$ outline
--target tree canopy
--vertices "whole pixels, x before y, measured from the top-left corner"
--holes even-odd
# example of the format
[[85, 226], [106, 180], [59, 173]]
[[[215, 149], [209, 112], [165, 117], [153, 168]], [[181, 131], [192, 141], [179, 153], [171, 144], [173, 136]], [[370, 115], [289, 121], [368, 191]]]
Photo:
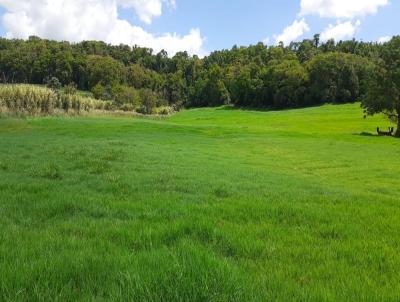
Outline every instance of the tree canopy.
[[383, 113], [385, 114], [398, 125], [395, 136], [400, 137], [400, 37], [396, 37], [386, 44], [382, 45], [381, 54], [375, 63], [371, 68], [366, 97], [363, 100], [362, 105], [365, 109], [367, 114], [373, 115], [377, 113]]
[[267, 46], [262, 43], [245, 47], [235, 46], [228, 50], [215, 51], [203, 58], [189, 55], [185, 52], [181, 52], [170, 58], [165, 51], [155, 54], [151, 49], [125, 45], [113, 46], [102, 42], [88, 41], [75, 44], [66, 42], [58, 42], [32, 37], [25, 41], [21, 40], [0, 39], [0, 81], [7, 83], [20, 83], [43, 84], [52, 79], [57, 79], [62, 85], [92, 92], [96, 98], [113, 100], [122, 107], [129, 108], [135, 104], [139, 106], [145, 104], [149, 107], [162, 104], [180, 107], [216, 106], [227, 104], [242, 106], [279, 108], [292, 108], [316, 105], [324, 103], [341, 103], [361, 101], [368, 114], [383, 112], [393, 119], [399, 118], [400, 64], [400, 37], [394, 37], [390, 42], [383, 44], [353, 40], [336, 42], [331, 40], [322, 43], [316, 34], [313, 39], [292, 43], [286, 47], [281, 44], [277, 46]]

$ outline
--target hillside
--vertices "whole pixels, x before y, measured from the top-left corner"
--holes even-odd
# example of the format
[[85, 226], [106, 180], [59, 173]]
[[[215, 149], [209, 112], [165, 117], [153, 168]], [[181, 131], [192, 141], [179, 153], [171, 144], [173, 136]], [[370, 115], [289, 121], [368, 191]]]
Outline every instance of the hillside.
[[49, 117], [0, 120], [0, 301], [85, 301], [89, 300], [154, 301], [394, 301], [400, 300], [400, 256], [398, 252], [400, 220], [398, 178], [400, 167], [394, 160], [400, 156], [400, 140], [374, 135], [376, 127], [386, 128], [391, 124], [381, 116], [364, 119], [359, 104], [326, 106], [283, 111], [250, 111], [226, 107], [185, 110], [169, 118]]

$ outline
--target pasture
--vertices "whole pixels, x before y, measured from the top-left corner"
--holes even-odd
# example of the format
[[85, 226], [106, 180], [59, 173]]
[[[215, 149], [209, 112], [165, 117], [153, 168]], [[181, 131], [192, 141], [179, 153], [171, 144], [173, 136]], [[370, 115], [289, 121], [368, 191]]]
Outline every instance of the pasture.
[[227, 108], [185, 110], [169, 118], [134, 118], [109, 116], [13, 118], [0, 118], [0, 301], [400, 301], [400, 204], [399, 175], [400, 140], [372, 135], [377, 127], [387, 128], [390, 123], [381, 116], [365, 119], [358, 104], [265, 112]]

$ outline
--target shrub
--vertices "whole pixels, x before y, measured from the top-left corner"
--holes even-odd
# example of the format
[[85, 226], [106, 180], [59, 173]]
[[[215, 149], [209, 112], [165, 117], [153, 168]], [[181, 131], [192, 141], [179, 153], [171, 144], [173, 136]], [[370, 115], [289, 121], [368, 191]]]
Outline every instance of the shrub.
[[61, 89], [62, 86], [58, 78], [54, 77], [50, 77], [46, 79], [45, 78], [45, 83], [47, 87], [53, 90], [57, 90]]
[[131, 111], [135, 111], [136, 107], [133, 104], [125, 103], [121, 105], [120, 108], [123, 111], [127, 111], [125, 112]]
[[91, 91], [96, 99], [109, 100], [113, 98], [112, 88], [110, 85], [104, 86], [99, 83], [93, 87]]
[[93, 95], [96, 99], [101, 99], [104, 93], [104, 87], [100, 84], [98, 84], [94, 86], [91, 90], [91, 91]]
[[122, 85], [115, 85], [112, 90], [113, 90], [114, 101], [117, 106], [124, 110], [123, 108], [134, 108], [131, 110], [133, 110], [140, 105], [140, 98], [139, 91], [132, 87], [130, 87]]
[[157, 104], [157, 94], [152, 91], [148, 89], [143, 89], [141, 90], [140, 91], [140, 95], [141, 103], [140, 112], [144, 114], [152, 114]]
[[170, 115], [174, 113], [175, 111], [173, 107], [169, 106], [162, 106], [164, 107], [160, 107], [155, 110], [154, 109], [154, 113], [161, 115]]

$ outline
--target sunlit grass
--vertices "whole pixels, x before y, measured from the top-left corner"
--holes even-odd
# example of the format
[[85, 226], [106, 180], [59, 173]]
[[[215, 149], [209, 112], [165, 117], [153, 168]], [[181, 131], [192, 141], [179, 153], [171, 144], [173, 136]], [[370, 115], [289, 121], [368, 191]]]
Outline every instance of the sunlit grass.
[[384, 118], [377, 117], [364, 120], [358, 104], [272, 112], [245, 111], [228, 108], [187, 110], [167, 119], [159, 120], [103, 117], [11, 119], [0, 119], [0, 301], [79, 301], [103, 300], [126, 301], [398, 301], [400, 297], [400, 255], [398, 251], [400, 244], [400, 192], [398, 184], [400, 139], [365, 135], [390, 125]]

